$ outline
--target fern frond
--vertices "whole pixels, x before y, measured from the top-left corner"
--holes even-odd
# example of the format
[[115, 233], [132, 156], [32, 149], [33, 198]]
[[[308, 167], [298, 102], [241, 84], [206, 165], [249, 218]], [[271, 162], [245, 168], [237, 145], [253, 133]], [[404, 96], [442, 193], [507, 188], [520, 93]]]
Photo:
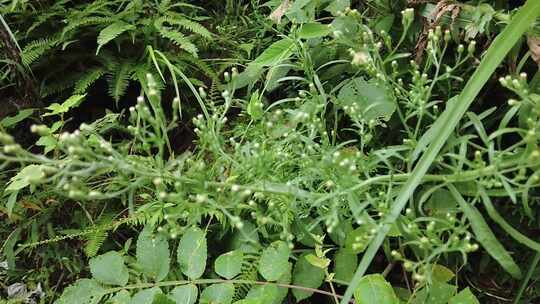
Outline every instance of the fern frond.
[[168, 12], [166, 16], [163, 19], [163, 21], [171, 25], [177, 25], [183, 28], [203, 37], [209, 40], [213, 39], [212, 38], [212, 34], [209, 30], [199, 23], [191, 20], [182, 15], [178, 13], [172, 12]]
[[123, 22], [116, 22], [111, 24], [100, 31], [99, 35], [97, 39], [98, 47], [95, 54], [98, 54], [100, 49], [105, 45], [116, 38], [123, 33], [134, 28], [134, 26], [130, 24]]
[[198, 57], [198, 50], [196, 46], [185, 36], [181, 33], [177, 31], [171, 30], [165, 27], [161, 27], [159, 30], [160, 35], [164, 38], [168, 39], [174, 44], [178, 46], [189, 53], [195, 57]]
[[[257, 266], [259, 262], [258, 261], [260, 258], [260, 254], [261, 253], [257, 252], [249, 255], [244, 255], [244, 260], [242, 264], [241, 272], [237, 278], [237, 279], [241, 280], [252, 281], [257, 281], [258, 275], [258, 270]], [[247, 294], [252, 287], [252, 285], [248, 284], [236, 284], [235, 289], [234, 302], [239, 300], [244, 299]]]
[[103, 230], [96, 230], [96, 231], [88, 235], [86, 245], [85, 243], [84, 251], [87, 257], [90, 258], [96, 256], [99, 250], [108, 236], [107, 232]]
[[110, 96], [114, 98], [117, 103], [125, 93], [128, 87], [129, 83], [130, 75], [131, 77], [132, 68], [131, 63], [125, 62], [118, 66], [116, 70], [113, 70], [111, 74], [109, 74], [107, 78], [108, 84], [108, 92]]
[[45, 52], [52, 48], [58, 43], [58, 39], [55, 37], [51, 37], [47, 38], [44, 38], [33, 41], [26, 45], [23, 50], [21, 56], [23, 63], [28, 66], [39, 59]]
[[105, 25], [109, 24], [113, 22], [110, 17], [85, 17], [83, 18], [69, 18], [67, 19], [71, 21], [70, 22], [62, 31], [62, 36], [64, 36], [68, 33], [77, 29], [80, 27], [91, 25], [99, 25], [97, 24]]
[[105, 74], [105, 71], [101, 68], [97, 68], [91, 70], [82, 77], [75, 85], [74, 92], [73, 94], [82, 94], [86, 92], [92, 84], [100, 78]]

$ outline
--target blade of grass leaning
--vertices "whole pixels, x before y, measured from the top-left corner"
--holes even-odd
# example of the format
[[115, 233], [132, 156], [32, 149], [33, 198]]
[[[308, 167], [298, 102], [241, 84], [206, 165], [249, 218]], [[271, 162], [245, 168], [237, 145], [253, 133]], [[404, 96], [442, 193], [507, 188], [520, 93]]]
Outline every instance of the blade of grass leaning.
[[483, 188], [479, 187], [479, 190], [482, 201], [487, 212], [491, 219], [495, 222], [506, 232], [513, 238], [520, 243], [536, 251], [536, 252], [540, 252], [540, 243], [534, 241], [529, 238], [521, 233], [509, 224], [497, 211], [494, 207], [489, 197], [486, 192]]
[[356, 287], [382, 244], [392, 224], [397, 218], [406, 205], [409, 199], [449, 137], [477, 95], [510, 50], [540, 14], [540, 0], [528, 0], [519, 10], [506, 27], [497, 37], [487, 51], [479, 66], [467, 83], [456, 101], [456, 105], [446, 110], [451, 115], [443, 115], [438, 119], [443, 119], [443, 127], [436, 129], [434, 139], [423, 154], [411, 173], [410, 177], [401, 189], [384, 224], [370, 244], [361, 261], [340, 303], [345, 304], [350, 300]]
[[540, 261], [540, 252], [537, 252], [529, 265], [530, 265], [524, 278], [521, 283], [516, 296], [513, 302], [511, 303], [515, 304], [518, 304], [532, 276], [535, 271], [537, 266]]
[[504, 247], [498, 240], [488, 225], [480, 212], [473, 206], [466, 202], [460, 193], [453, 185], [449, 185], [448, 188], [456, 200], [464, 214], [468, 219], [476, 239], [489, 254], [494, 259], [510, 274], [517, 279], [521, 278], [522, 274], [520, 269], [511, 256]]

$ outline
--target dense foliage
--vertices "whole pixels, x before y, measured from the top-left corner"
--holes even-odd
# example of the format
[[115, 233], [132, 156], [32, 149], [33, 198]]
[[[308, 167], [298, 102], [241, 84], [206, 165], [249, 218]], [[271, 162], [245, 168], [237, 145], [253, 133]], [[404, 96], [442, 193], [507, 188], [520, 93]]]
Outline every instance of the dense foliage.
[[169, 304], [348, 303], [352, 295], [356, 303], [536, 303], [540, 298], [540, 243], [535, 240], [539, 229], [540, 143], [540, 2], [475, 1], [305, 0], [238, 1], [0, 0], [0, 90], [4, 103], [0, 112], [0, 303]]

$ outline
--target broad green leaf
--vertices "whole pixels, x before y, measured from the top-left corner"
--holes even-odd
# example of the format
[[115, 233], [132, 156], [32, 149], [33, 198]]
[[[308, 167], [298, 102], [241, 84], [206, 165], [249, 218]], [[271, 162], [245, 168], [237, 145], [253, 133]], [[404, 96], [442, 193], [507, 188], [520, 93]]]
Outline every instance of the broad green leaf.
[[174, 301], [164, 294], [159, 293], [155, 295], [151, 304], [175, 304], [175, 301]]
[[108, 43], [113, 40], [124, 32], [136, 28], [132, 25], [124, 22], [119, 21], [114, 23], [113, 23], [108, 26], [102, 30], [100, 32], [97, 39], [98, 47], [95, 54], [98, 54], [101, 48]]
[[309, 23], [303, 24], [298, 32], [298, 37], [302, 39], [307, 39], [323, 37], [329, 34], [331, 30], [330, 26], [328, 25], [315, 22], [316, 23]]
[[204, 289], [201, 295], [200, 299], [199, 304], [231, 304], [234, 294], [234, 285], [231, 283], [220, 283], [211, 285]]
[[344, 248], [340, 248], [336, 253], [334, 257], [334, 268], [335, 278], [342, 281], [346, 282], [350, 282], [354, 274], [354, 272], [357, 266], [358, 260], [357, 254], [355, 254], [351, 251]]
[[243, 300], [237, 301], [232, 304], [266, 304], [265, 300], [261, 299], [245, 299]]
[[328, 234], [332, 241], [336, 244], [340, 246], [345, 246], [346, 240], [348, 234], [353, 231], [353, 229], [351, 221], [349, 220], [342, 219], [334, 229]]
[[198, 290], [196, 285], [192, 284], [188, 284], [186, 285], [178, 286], [173, 289], [170, 293], [170, 297], [175, 300], [176, 304], [193, 304], [196, 302], [198, 294]]
[[395, 15], [394, 14], [390, 14], [383, 17], [379, 18], [374, 26], [373, 30], [377, 33], [382, 33], [380, 32], [384, 31], [387, 33], [389, 33], [393, 24], [395, 19]]
[[417, 292], [414, 298], [412, 299], [411, 304], [422, 304], [426, 303], [433, 304], [447, 304], [450, 298], [455, 294], [457, 287], [443, 282], [434, 281], [433, 284], [423, 288]]
[[90, 270], [94, 279], [103, 284], [125, 286], [129, 279], [129, 275], [128, 270], [124, 263], [124, 258], [120, 254], [115, 251], [111, 251], [102, 255], [92, 258], [89, 262]]
[[433, 280], [436, 281], [443, 282], [447, 282], [451, 280], [455, 276], [453, 272], [451, 270], [444, 266], [437, 264], [433, 264], [431, 268], [431, 275]]
[[[257, 285], [252, 287], [247, 294], [246, 299], [263, 299], [265, 304], [282, 304], [288, 293], [288, 289], [269, 284], [267, 285]], [[290, 284], [292, 277], [292, 264], [288, 263], [287, 271], [277, 280], [277, 283], [282, 284]]]
[[[293, 275], [293, 285], [311, 288], [317, 288], [323, 283], [325, 275], [324, 270], [311, 264], [306, 258], [307, 254], [300, 257], [296, 262], [294, 266]], [[298, 302], [299, 301], [308, 298], [313, 294], [313, 292], [297, 289], [293, 289], [292, 292]]]
[[177, 253], [177, 259], [183, 273], [191, 279], [197, 279], [202, 276], [206, 268], [207, 252], [207, 242], [205, 232], [194, 226], [186, 231], [180, 240]]
[[243, 259], [243, 253], [240, 251], [231, 251], [221, 255], [215, 260], [215, 270], [217, 274], [227, 279], [232, 279], [241, 272], [241, 270]]
[[56, 146], [58, 142], [58, 141], [54, 136], [48, 135], [49, 136], [44, 136], [40, 137], [38, 141], [36, 143], [37, 146], [43, 146], [44, 148], [44, 154], [46, 154], [53, 150]]
[[253, 61], [253, 65], [254, 64], [261, 66], [273, 66], [290, 57], [294, 51], [295, 45], [293, 40], [288, 38], [283, 39], [278, 41], [269, 46], [266, 50]]
[[396, 109], [396, 104], [391, 91], [384, 84], [373, 81], [366, 82], [363, 78], [359, 77], [352, 80], [340, 89], [338, 96], [339, 103], [342, 108], [347, 108], [346, 112], [351, 118], [359, 120], [363, 119], [367, 121], [380, 119], [389, 120]]
[[454, 214], [459, 210], [458, 205], [454, 197], [450, 194], [448, 190], [442, 189], [438, 189], [432, 193], [429, 199], [424, 206], [424, 210], [428, 216], [442, 218], [446, 218], [447, 213]]
[[449, 187], [450, 191], [457, 201], [465, 215], [468, 219], [476, 239], [493, 258], [510, 274], [516, 279], [520, 279], [523, 276], [519, 267], [491, 230], [480, 212], [473, 206], [466, 202], [454, 186], [450, 185]]
[[363, 221], [363, 222], [359, 227], [352, 231], [348, 233], [345, 242], [345, 248], [350, 251], [357, 254], [363, 252], [368, 246], [372, 236], [372, 230], [377, 227], [372, 218], [368, 214], [363, 214], [359, 219]]
[[35, 110], [33, 109], [26, 109], [19, 111], [16, 115], [3, 118], [0, 122], [0, 126], [4, 127], [5, 128], [10, 128], [14, 126], [18, 123], [22, 121], [27, 118], [33, 114]]
[[[414, 192], [431, 166], [449, 137], [474, 100], [508, 53], [535, 21], [540, 14], [540, 1], [534, 0], [527, 0], [517, 13], [513, 15], [511, 20], [504, 30], [498, 35], [482, 58], [480, 64], [469, 79], [457, 100], [455, 106], [448, 110], [450, 114], [440, 118], [443, 122], [438, 125], [444, 126], [437, 129], [434, 138], [415, 166], [406, 182], [402, 185], [390, 211], [385, 218], [385, 225], [381, 228], [363, 256], [353, 279], [340, 302], [342, 304], [348, 303], [352, 296], [354, 287], [359, 282], [374, 258], [380, 247], [383, 243], [390, 228], [390, 223], [394, 223], [408, 203]], [[521, 275], [517, 266], [514, 262], [512, 267], [513, 273]]]
[[107, 303], [108, 304], [130, 304], [131, 300], [131, 298], [130, 293], [126, 290], [121, 290], [121, 291], [115, 294]]
[[481, 304], [478, 300], [470, 290], [468, 287], [467, 287], [449, 300], [448, 304]]
[[65, 101], [62, 104], [54, 103], [47, 107], [45, 108], [50, 111], [49, 112], [42, 115], [43, 117], [55, 115], [59, 115], [63, 114], [67, 112], [71, 109], [78, 106], [85, 98], [86, 94], [83, 95], [74, 95], [70, 97]]
[[362, 279], [361, 279], [354, 292], [354, 296], [357, 304], [371, 304], [375, 303], [380, 304], [399, 304], [399, 301], [392, 287], [385, 279], [382, 275], [378, 274], [365, 275]]
[[130, 303], [131, 304], [151, 304], [156, 295], [162, 293], [161, 289], [157, 287], [152, 287], [154, 288], [145, 289], [138, 292], [134, 295]]
[[80, 304], [97, 304], [104, 295], [106, 291], [99, 283], [94, 280], [88, 279], [80, 279], [70, 286], [66, 288], [59, 299], [54, 302], [54, 304], [71, 304], [75, 303]]
[[244, 71], [239, 74], [233, 81], [233, 85], [235, 89], [240, 89], [245, 87], [249, 85], [252, 86], [256, 83], [261, 76], [263, 72], [263, 66], [255, 63], [250, 63]]
[[137, 262], [141, 267], [144, 274], [156, 281], [161, 281], [166, 277], [169, 271], [170, 263], [169, 246], [166, 238], [160, 234], [154, 234], [153, 230], [150, 226], [146, 226], [140, 234], [137, 242], [136, 251]]
[[[318, 223], [313, 226], [312, 224], [313, 220], [309, 218], [301, 218], [303, 219], [298, 219], [293, 222], [292, 229], [293, 233], [298, 241], [303, 245], [314, 248], [317, 243], [313, 235], [317, 235], [320, 236], [324, 235], [323, 231], [321, 227]], [[307, 230], [311, 228], [311, 231]]]
[[286, 242], [280, 241], [276, 241], [269, 246], [263, 250], [259, 263], [259, 267], [258, 268], [260, 273], [266, 280], [271, 281], [275, 281], [281, 277], [288, 269], [288, 262], [290, 250]]
[[11, 178], [9, 183], [5, 190], [7, 192], [20, 190], [32, 184], [37, 184], [41, 182], [46, 176], [43, 170], [43, 166], [39, 165], [28, 165], [18, 172], [18, 174]]
[[259, 250], [254, 246], [259, 243], [259, 236], [256, 228], [254, 224], [248, 221], [245, 221], [243, 227], [235, 230], [231, 240], [230, 241], [230, 250], [239, 250], [245, 253], [253, 253]]
[[335, 16], [338, 15], [339, 12], [343, 12], [346, 8], [350, 7], [351, 3], [351, 1], [349, 0], [334, 0], [329, 2], [331, 3], [324, 9], [329, 12], [333, 15]]

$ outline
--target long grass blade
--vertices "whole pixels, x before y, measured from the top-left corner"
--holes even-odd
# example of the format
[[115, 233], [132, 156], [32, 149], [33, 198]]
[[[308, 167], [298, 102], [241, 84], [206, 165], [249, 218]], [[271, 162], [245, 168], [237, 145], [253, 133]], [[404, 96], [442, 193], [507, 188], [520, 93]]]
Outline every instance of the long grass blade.
[[476, 239], [490, 255], [509, 273], [515, 278], [519, 279], [522, 275], [521, 271], [519, 267], [494, 234], [477, 208], [467, 203], [457, 189], [453, 185], [449, 185], [449, 189], [452, 194], [458, 203], [463, 212], [468, 219]]
[[494, 41], [486, 53], [479, 66], [466, 85], [456, 102], [456, 106], [447, 109], [451, 115], [442, 115], [439, 119], [444, 120], [443, 127], [436, 130], [434, 139], [426, 150], [413, 170], [410, 177], [402, 188], [392, 207], [391, 211], [385, 220], [384, 224], [370, 244], [361, 261], [340, 303], [345, 304], [349, 302], [358, 283], [365, 273], [383, 242], [391, 227], [402, 211], [410, 198], [449, 137], [477, 95], [507, 54], [540, 14], [540, 0], [528, 0], [519, 10], [503, 31]]

